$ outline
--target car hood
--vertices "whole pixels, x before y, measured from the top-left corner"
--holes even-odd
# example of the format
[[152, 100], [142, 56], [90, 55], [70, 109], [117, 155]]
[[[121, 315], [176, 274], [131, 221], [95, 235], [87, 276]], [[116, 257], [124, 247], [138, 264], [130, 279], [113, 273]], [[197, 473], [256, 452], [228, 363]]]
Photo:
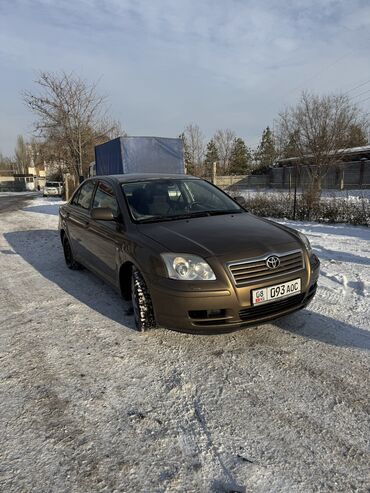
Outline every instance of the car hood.
[[199, 255], [203, 257], [218, 256], [231, 260], [246, 258], [250, 256], [259, 256], [270, 253], [277, 253], [296, 248], [301, 247], [297, 238], [290, 232], [283, 227], [270, 221], [262, 219], [248, 213], [232, 214], [202, 217], [138, 225], [141, 233], [161, 244], [168, 252], [189, 253]]

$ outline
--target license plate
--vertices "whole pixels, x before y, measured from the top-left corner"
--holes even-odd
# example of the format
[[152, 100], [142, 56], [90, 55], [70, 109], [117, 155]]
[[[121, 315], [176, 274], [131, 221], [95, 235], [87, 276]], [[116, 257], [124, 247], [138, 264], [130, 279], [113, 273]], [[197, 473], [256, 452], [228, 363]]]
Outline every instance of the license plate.
[[252, 304], [254, 305], [266, 303], [274, 301], [278, 299], [285, 298], [297, 294], [301, 292], [301, 279], [298, 278], [284, 283], [278, 284], [264, 288], [252, 290]]

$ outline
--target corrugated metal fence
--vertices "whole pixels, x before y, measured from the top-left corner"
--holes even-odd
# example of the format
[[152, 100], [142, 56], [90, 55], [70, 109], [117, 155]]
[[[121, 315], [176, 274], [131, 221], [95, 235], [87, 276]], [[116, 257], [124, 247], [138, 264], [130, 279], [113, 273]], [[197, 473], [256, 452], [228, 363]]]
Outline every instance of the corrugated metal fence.
[[[310, 182], [310, 176], [306, 166], [284, 166], [286, 167], [272, 168], [265, 174], [259, 175], [233, 176], [227, 177], [217, 175], [215, 184], [223, 188], [241, 189], [270, 188], [288, 190], [292, 190], [295, 186], [296, 181], [298, 190], [307, 188]], [[366, 161], [362, 161], [348, 162], [342, 165], [331, 168], [322, 180], [322, 189], [332, 189], [336, 190], [353, 189], [370, 189], [370, 160]]]

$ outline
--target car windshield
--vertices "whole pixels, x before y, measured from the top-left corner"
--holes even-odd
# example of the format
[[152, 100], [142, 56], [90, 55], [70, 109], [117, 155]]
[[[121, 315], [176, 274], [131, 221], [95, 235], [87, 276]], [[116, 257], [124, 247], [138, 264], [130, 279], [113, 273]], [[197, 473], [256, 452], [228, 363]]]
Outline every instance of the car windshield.
[[45, 186], [48, 187], [57, 187], [59, 186], [59, 182], [51, 182], [47, 181]]
[[206, 181], [195, 179], [161, 179], [127, 183], [122, 184], [122, 188], [126, 197], [133, 219], [139, 222], [152, 222], [194, 217], [245, 212], [242, 208], [229, 197], [218, 189]]

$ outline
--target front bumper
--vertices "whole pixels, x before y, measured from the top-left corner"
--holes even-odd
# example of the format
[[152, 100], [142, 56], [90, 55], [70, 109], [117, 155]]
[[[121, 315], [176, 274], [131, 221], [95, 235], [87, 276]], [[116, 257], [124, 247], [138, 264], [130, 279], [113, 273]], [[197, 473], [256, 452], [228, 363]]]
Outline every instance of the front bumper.
[[44, 190], [43, 193], [44, 196], [59, 196], [60, 194], [58, 190]]
[[[158, 325], [176, 330], [188, 332], [200, 332], [204, 333], [233, 331], [242, 327], [255, 326], [275, 319], [306, 307], [312, 300], [316, 291], [319, 272], [319, 262], [317, 261], [313, 269], [309, 268], [288, 278], [282, 278], [273, 282], [266, 282], [246, 288], [236, 288], [231, 282], [223, 289], [207, 290], [183, 290], [175, 289], [177, 281], [158, 279], [146, 279], [151, 296], [156, 320]], [[251, 302], [251, 290], [257, 288], [288, 281], [297, 277], [301, 277], [302, 293], [258, 306], [253, 306]]]

